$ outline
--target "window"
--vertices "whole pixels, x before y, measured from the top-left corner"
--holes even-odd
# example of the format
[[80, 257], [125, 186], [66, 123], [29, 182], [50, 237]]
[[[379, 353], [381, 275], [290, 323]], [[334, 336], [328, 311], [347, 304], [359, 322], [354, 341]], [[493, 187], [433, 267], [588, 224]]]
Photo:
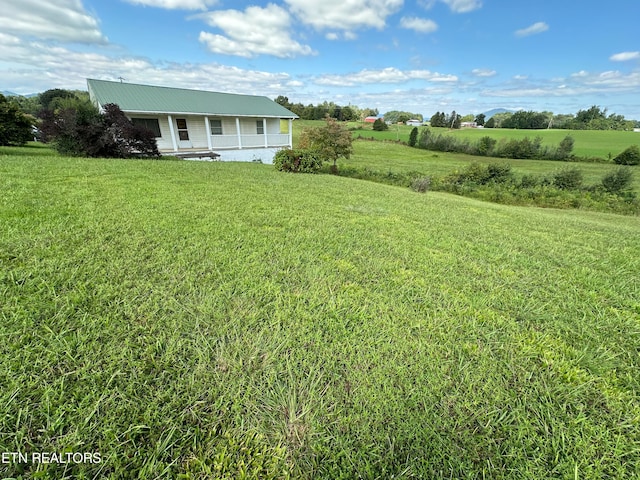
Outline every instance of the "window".
[[262, 135], [265, 133], [264, 130], [264, 125], [262, 120], [257, 120], [256, 122], [257, 134]]
[[138, 126], [143, 127], [153, 132], [156, 138], [161, 137], [161, 133], [159, 125], [159, 120], [154, 118], [132, 118], [131, 120], [134, 125]]
[[215, 120], [215, 119], [210, 121], [211, 135], [221, 135], [223, 134], [222, 127], [222, 121], [220, 120]]
[[179, 140], [183, 141], [187, 141], [189, 140], [189, 136], [187, 127], [187, 123], [186, 119], [176, 119], [176, 123], [177, 127]]

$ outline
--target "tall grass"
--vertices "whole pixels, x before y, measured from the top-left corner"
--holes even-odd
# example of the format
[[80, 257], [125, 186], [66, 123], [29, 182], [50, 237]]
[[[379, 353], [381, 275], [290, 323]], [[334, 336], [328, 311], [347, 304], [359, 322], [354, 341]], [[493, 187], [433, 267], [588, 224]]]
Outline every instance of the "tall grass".
[[265, 165], [176, 161], [94, 160], [16, 154], [0, 150], [0, 318], [3, 324], [0, 357], [0, 452], [100, 452], [100, 464], [1, 463], [0, 472], [7, 477], [58, 479], [85, 478], [631, 478], [640, 476], [639, 321], [640, 222], [638, 218], [585, 212], [506, 207], [434, 192], [422, 196], [405, 189], [333, 176], [282, 174]]

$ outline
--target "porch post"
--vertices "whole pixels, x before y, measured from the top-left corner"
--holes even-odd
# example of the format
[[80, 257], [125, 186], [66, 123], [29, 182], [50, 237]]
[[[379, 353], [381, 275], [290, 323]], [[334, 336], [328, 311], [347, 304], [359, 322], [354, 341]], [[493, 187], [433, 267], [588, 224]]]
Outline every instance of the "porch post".
[[266, 149], [269, 145], [268, 144], [268, 139], [267, 122], [266, 118], [263, 118], [262, 120], [264, 136], [264, 146]]
[[173, 120], [171, 115], [168, 115], [168, 120], [171, 138], [174, 151], [177, 152], [178, 150], [178, 146], [177, 142], [174, 128], [173, 124]]
[[242, 142], [240, 126], [240, 121], [239, 117], [236, 117], [236, 124], [237, 134], [238, 148], [241, 149], [242, 149]]
[[210, 125], [209, 118], [210, 117], [206, 116], [204, 118], [205, 125], [205, 129], [208, 147], [209, 151], [213, 150], [212, 142]]
[[292, 125], [293, 119], [290, 118], [288, 121], [288, 125], [289, 141], [289, 147], [292, 148], [293, 148], [292, 135]]

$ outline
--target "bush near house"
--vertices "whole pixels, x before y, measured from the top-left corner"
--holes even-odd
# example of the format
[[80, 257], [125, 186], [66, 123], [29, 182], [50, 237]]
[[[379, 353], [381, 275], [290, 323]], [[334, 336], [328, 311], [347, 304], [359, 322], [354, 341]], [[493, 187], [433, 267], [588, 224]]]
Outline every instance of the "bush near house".
[[160, 155], [154, 133], [146, 128], [132, 123], [116, 104], [105, 104], [103, 114], [87, 100], [72, 98], [62, 102], [58, 109], [41, 111], [42, 122], [40, 129], [43, 135], [43, 140], [51, 143], [61, 155], [113, 158], [156, 157]]
[[274, 165], [277, 170], [282, 171], [296, 173], [317, 173], [320, 169], [323, 163], [315, 151], [303, 149], [282, 149], [275, 154], [274, 161]]

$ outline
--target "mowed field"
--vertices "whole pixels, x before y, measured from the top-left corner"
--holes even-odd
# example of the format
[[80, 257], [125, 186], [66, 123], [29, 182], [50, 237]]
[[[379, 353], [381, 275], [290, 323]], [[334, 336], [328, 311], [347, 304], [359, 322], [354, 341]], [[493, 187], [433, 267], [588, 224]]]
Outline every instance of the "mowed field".
[[[516, 139], [541, 137], [545, 146], [557, 146], [565, 136], [570, 135], [575, 140], [573, 154], [580, 157], [595, 157], [607, 160], [614, 157], [632, 145], [640, 145], [640, 133], [629, 131], [587, 131], [554, 129], [542, 130], [490, 129], [467, 128], [452, 130], [445, 128], [432, 128], [431, 130], [436, 133], [452, 135], [476, 141], [482, 137], [488, 136], [497, 140], [506, 139]], [[391, 125], [387, 131], [381, 132], [374, 132], [369, 125], [353, 122], [348, 124], [352, 128], [357, 128], [353, 133], [355, 138], [359, 137], [401, 141], [408, 142], [410, 133], [413, 127], [402, 125]], [[297, 120], [294, 124], [298, 129], [302, 129], [306, 125], [318, 125], [323, 122], [303, 121]], [[418, 127], [419, 131], [428, 127]]]
[[110, 160], [57, 157], [44, 148], [0, 149], [0, 319], [0, 450], [4, 452], [99, 452], [100, 463], [0, 463], [0, 474], [16, 478], [305, 478], [459, 478], [476, 479], [607, 478], [627, 479], [640, 477], [640, 218], [599, 213], [503, 206], [440, 193], [417, 194], [407, 189], [327, 175], [286, 175], [267, 165], [178, 161]]
[[[560, 161], [511, 159], [488, 157], [481, 157], [456, 153], [432, 151], [409, 147], [402, 144], [378, 141], [363, 140], [354, 140], [354, 152], [349, 160], [342, 159], [338, 162], [340, 166], [346, 168], [367, 169], [379, 172], [388, 172], [402, 174], [412, 173], [417, 174], [443, 176], [450, 174], [454, 171], [463, 169], [472, 163], [503, 163], [511, 165], [513, 172], [518, 176], [529, 174], [544, 176], [552, 174], [566, 168], [574, 168], [582, 172], [585, 184], [590, 185], [599, 183], [605, 175], [620, 168], [617, 164], [603, 163], [564, 162]], [[640, 167], [632, 167], [633, 176], [632, 185], [636, 191], [640, 193]]]

